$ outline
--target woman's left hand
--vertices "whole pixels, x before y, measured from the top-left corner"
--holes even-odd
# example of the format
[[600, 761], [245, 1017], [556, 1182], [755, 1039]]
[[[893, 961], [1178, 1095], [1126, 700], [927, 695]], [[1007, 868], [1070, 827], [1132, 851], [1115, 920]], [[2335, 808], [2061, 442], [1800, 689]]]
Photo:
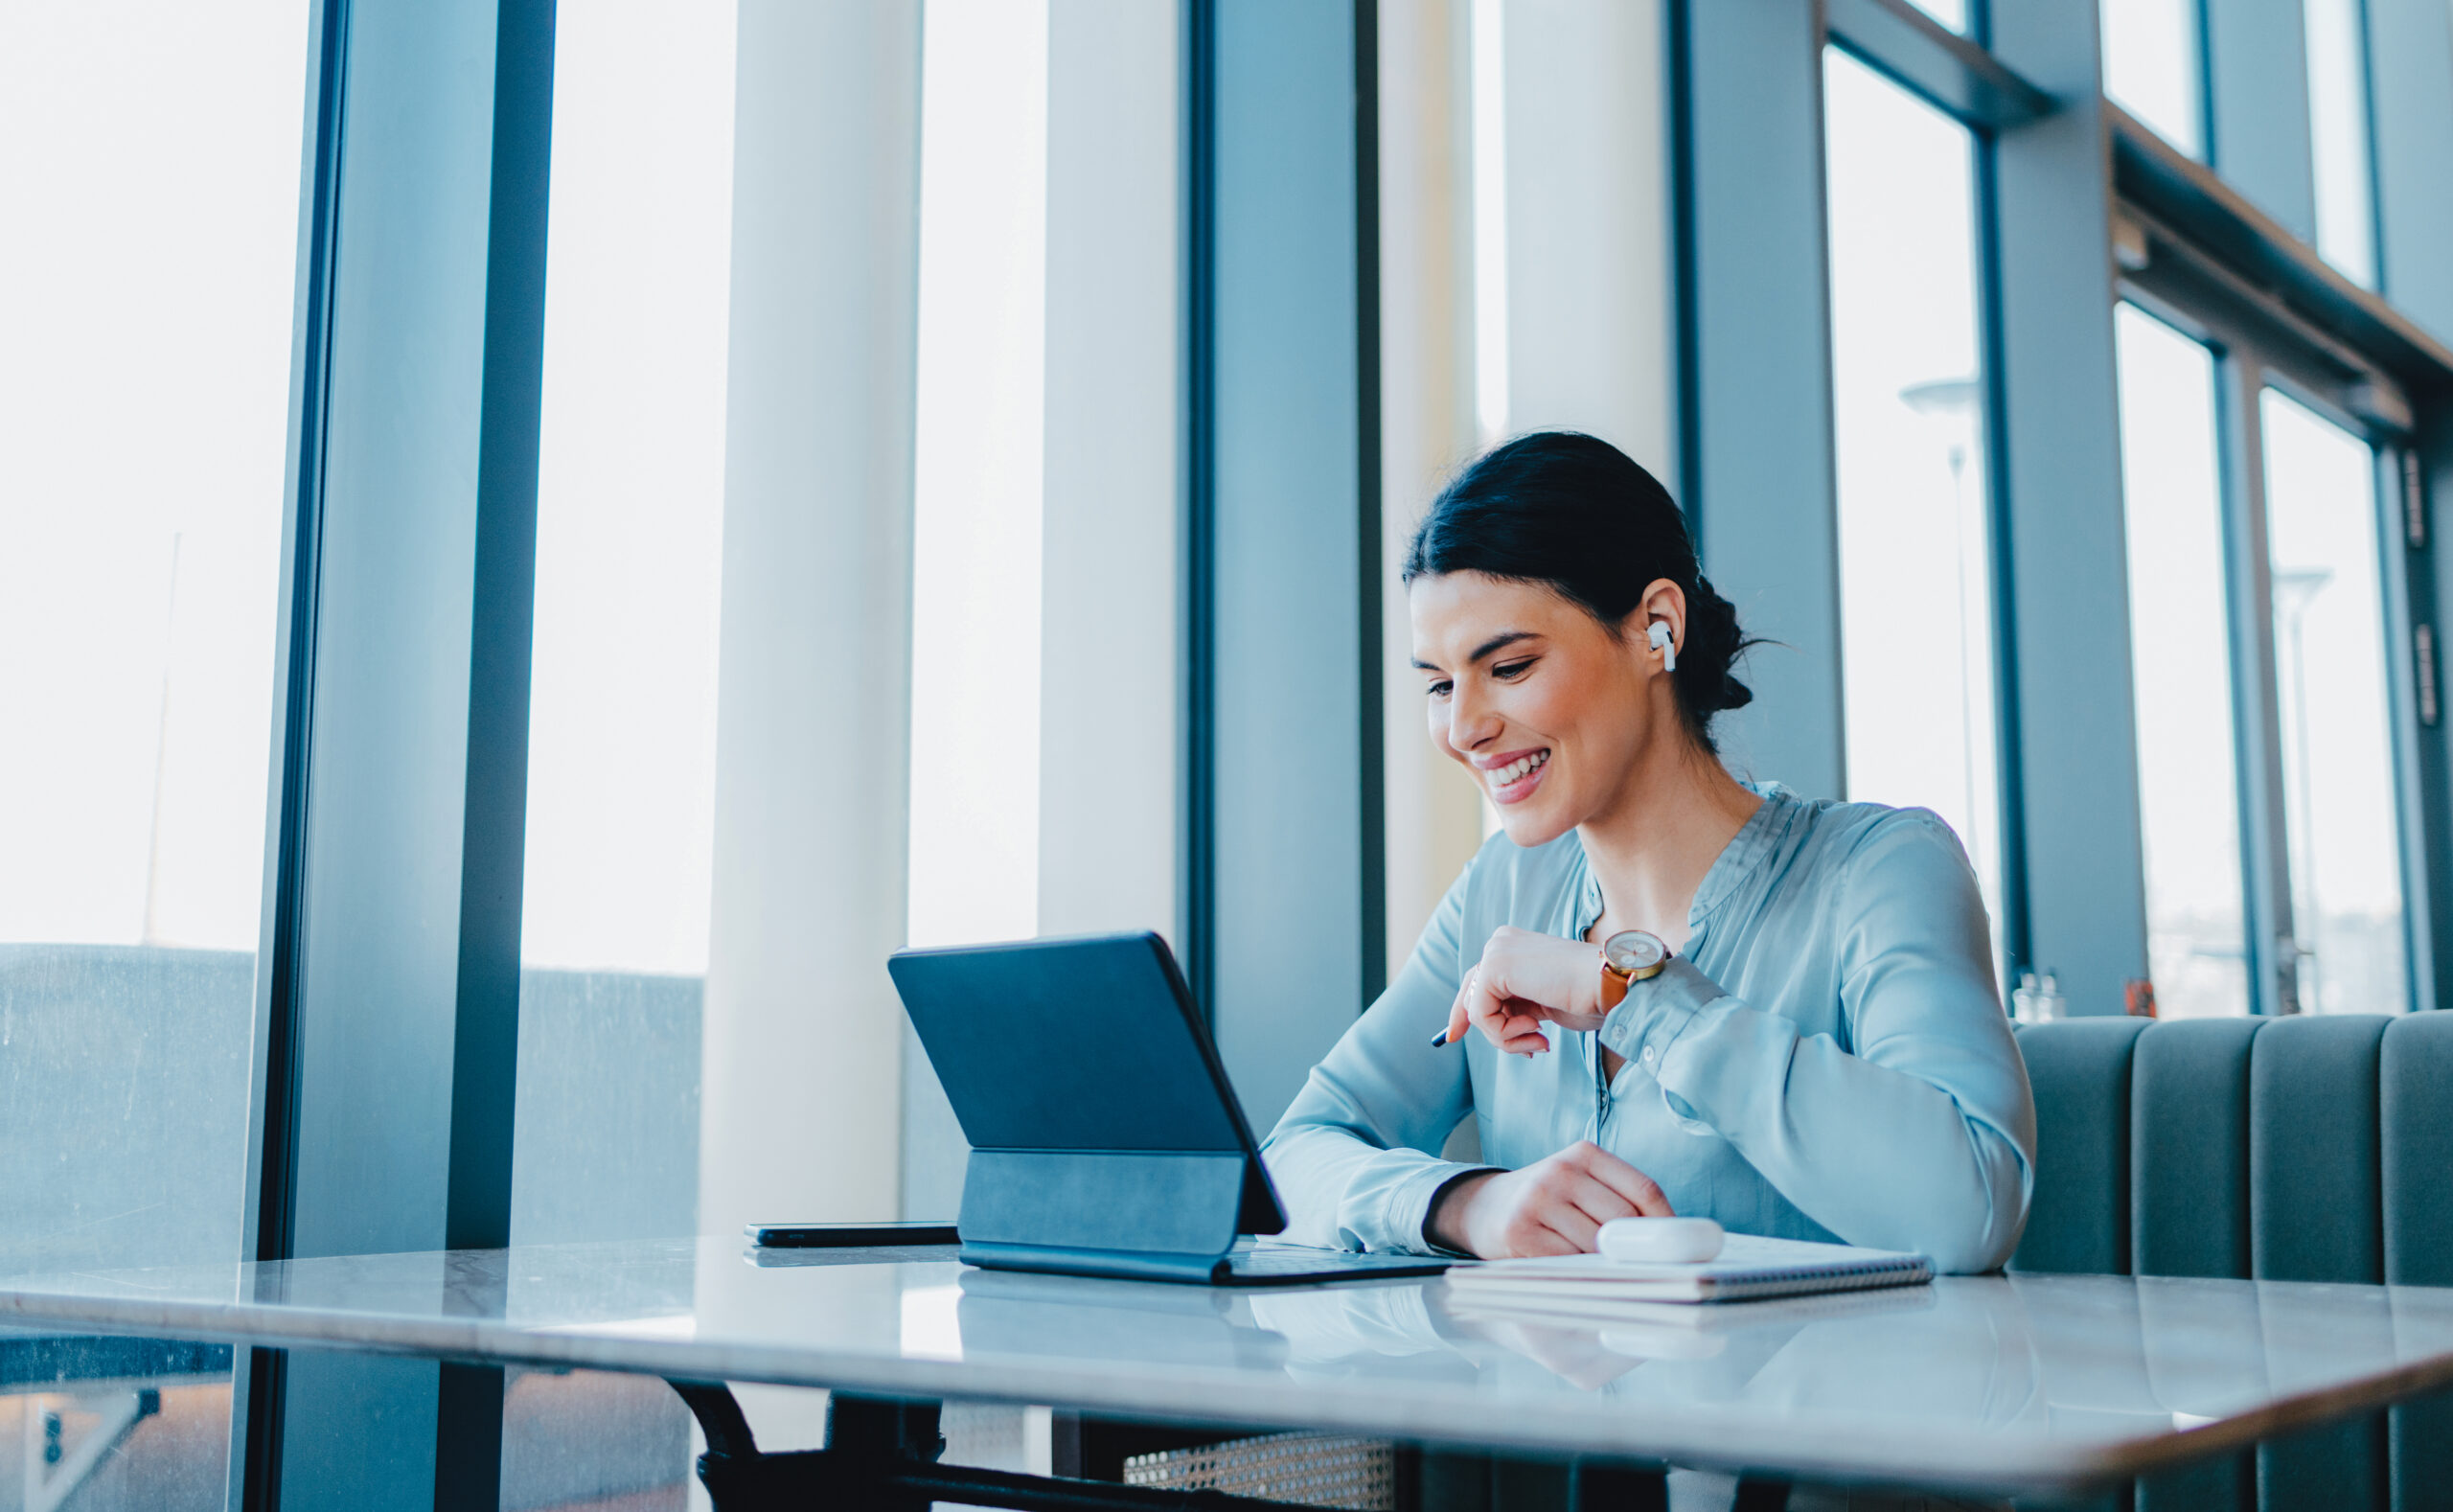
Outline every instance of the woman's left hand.
[[1540, 1026], [1546, 1020], [1578, 1032], [1598, 1030], [1607, 1017], [1600, 1001], [1600, 954], [1591, 944], [1502, 926], [1494, 932], [1478, 965], [1467, 973], [1452, 1007], [1448, 1029], [1449, 1040], [1460, 1039], [1469, 1027], [1478, 1028], [1503, 1052], [1530, 1056], [1551, 1048]]

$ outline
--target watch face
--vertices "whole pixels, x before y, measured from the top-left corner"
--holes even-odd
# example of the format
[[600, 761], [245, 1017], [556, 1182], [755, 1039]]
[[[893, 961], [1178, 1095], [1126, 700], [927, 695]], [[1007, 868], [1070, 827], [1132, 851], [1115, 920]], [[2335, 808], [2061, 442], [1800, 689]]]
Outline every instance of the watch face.
[[1605, 958], [1614, 969], [1625, 974], [1647, 972], [1662, 965], [1668, 952], [1666, 946], [1656, 935], [1640, 930], [1627, 930], [1611, 936], [1602, 946]]

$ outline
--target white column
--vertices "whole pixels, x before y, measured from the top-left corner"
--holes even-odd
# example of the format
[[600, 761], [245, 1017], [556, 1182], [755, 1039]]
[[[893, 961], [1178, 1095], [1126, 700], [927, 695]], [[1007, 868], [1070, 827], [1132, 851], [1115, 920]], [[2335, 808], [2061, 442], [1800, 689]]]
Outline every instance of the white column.
[[[1045, 296], [1048, 7], [1045, 0], [928, 0], [924, 30], [911, 678], [910, 943], [932, 947], [1028, 937], [1038, 932], [1040, 648]], [[959, 1123], [917, 1034], [905, 1030], [901, 1208], [909, 1219], [948, 1219], [958, 1212], [968, 1153]]]
[[1672, 487], [1676, 479], [1676, 401], [1667, 120], [1669, 97], [1660, 0], [1506, 0], [1504, 24], [1509, 358], [1508, 431], [1572, 427], [1610, 440]]
[[1408, 603], [1398, 576], [1412, 532], [1442, 483], [1475, 449], [1469, 40], [1467, 0], [1382, 0], [1379, 18], [1380, 240], [1383, 588], [1387, 951], [1392, 979], [1410, 953], [1436, 904], [1481, 841], [1480, 804], [1475, 784], [1428, 737], [1422, 678], [1411, 669]]
[[1139, 0], [1051, 0], [1049, 47], [1039, 917], [1042, 934], [1146, 928], [1178, 934], [1181, 668], [1179, 522], [1182, 500], [1181, 119], [1179, 7]]
[[883, 963], [905, 937], [909, 617], [920, 36], [919, 0], [740, 0], [728, 442], [711, 933], [701, 1084], [700, 1231], [734, 1235], [752, 1220], [893, 1218], [898, 1213], [902, 1014]]

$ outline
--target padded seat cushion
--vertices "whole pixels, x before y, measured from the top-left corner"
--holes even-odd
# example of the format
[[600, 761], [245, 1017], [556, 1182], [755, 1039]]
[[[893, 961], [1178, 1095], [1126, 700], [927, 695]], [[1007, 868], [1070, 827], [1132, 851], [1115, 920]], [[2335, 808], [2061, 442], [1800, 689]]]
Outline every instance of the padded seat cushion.
[[2394, 1284], [2453, 1286], [2453, 1013], [2429, 1012], [2395, 1019], [2383, 1035], [2378, 1066], [2384, 1230], [2384, 1279]]
[[2092, 1017], [2020, 1027], [2018, 1035], [2036, 1106], [2038, 1158], [2026, 1229], [2007, 1268], [2015, 1271], [2125, 1274], [2129, 1270], [2128, 1201], [2131, 1061], [2134, 1043], [2151, 1019]]
[[2264, 1020], [2244, 1018], [2169, 1021], [2140, 1037], [2133, 1057], [2131, 1095], [2131, 1270], [2137, 1274], [2242, 1278], [2250, 1275], [2250, 1043]]
[[2383, 1281], [2378, 1077], [2380, 1043], [2391, 1019], [2378, 1016], [2307, 1016], [2271, 1019], [2255, 1034], [2250, 1061], [2250, 1197], [2252, 1274], [2260, 1279], [2373, 1283]]

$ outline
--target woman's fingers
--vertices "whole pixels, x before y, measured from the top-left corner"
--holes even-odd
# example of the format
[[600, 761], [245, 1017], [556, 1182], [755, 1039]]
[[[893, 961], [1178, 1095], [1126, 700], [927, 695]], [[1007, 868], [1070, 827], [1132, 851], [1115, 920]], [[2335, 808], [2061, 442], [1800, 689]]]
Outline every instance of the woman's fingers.
[[1503, 1006], [1510, 1040], [1525, 1055], [1547, 1053], [1552, 1046], [1545, 1026], [1550, 1016], [1540, 1004], [1519, 997], [1509, 997]]
[[[1465, 1019], [1504, 1053], [1530, 1055], [1545, 1053], [1550, 1046], [1541, 1028], [1545, 1014], [1538, 1003], [1512, 997], [1496, 981], [1486, 963], [1469, 972], [1460, 988], [1457, 1003]], [[1457, 1012], [1452, 1009], [1452, 1032], [1456, 1032]]]
[[1631, 1215], [1671, 1216], [1670, 1204], [1651, 1178], [1589, 1141], [1578, 1143], [1520, 1170], [1472, 1178], [1452, 1187], [1454, 1195], [1434, 1209], [1433, 1220], [1450, 1243], [1486, 1258], [1593, 1252], [1601, 1225]]
[[1612, 1186], [1580, 1172], [1561, 1183], [1559, 1189], [1547, 1195], [1535, 1215], [1542, 1230], [1570, 1248], [1533, 1251], [1548, 1253], [1590, 1253], [1597, 1251], [1599, 1227], [1605, 1223], [1641, 1214], [1639, 1204]]
[[1520, 1005], [1503, 1004], [1499, 1015], [1484, 1024], [1485, 1033], [1506, 1053], [1528, 1055], [1544, 1054], [1549, 1047], [1549, 1042], [1542, 1028], [1542, 1020], [1538, 1013], [1525, 1013]]
[[1547, 1052], [1549, 1047], [1548, 1042], [1536, 1025], [1531, 1025], [1528, 1020], [1507, 1019], [1485, 1028], [1486, 1035], [1503, 1053], [1529, 1057]]
[[1596, 1249], [1599, 1226], [1617, 1219], [1634, 1216], [1640, 1210], [1636, 1202], [1611, 1184], [1599, 1180], [1589, 1168], [1589, 1156], [1602, 1155], [1597, 1149], [1586, 1144], [1567, 1151], [1544, 1174], [1540, 1185], [1539, 1219], [1544, 1225], [1576, 1244], [1578, 1253]]
[[1552, 1047], [1541, 1025], [1547, 1021], [1586, 1013], [1580, 996], [1592, 996], [1586, 977], [1599, 978], [1591, 946], [1502, 926], [1486, 944], [1480, 959], [1462, 980], [1450, 1019], [1452, 1039], [1466, 1026], [1477, 1027], [1504, 1053], [1531, 1056], [1547, 1052]]
[[1511, 1233], [1507, 1252], [1516, 1257], [1593, 1253], [1593, 1242], [1578, 1239], [1575, 1230], [1577, 1226], [1568, 1212], [1546, 1209], [1524, 1215]]
[[1598, 953], [1590, 944], [1502, 926], [1485, 945], [1478, 968], [1482, 992], [1496, 999], [1520, 998], [1536, 1008], [1545, 1018], [1575, 1021], [1575, 1027], [1591, 1027], [1582, 1021], [1597, 1015], [1600, 977]]
[[1640, 1215], [1638, 1204], [1612, 1186], [1589, 1176], [1583, 1178], [1570, 1194], [1569, 1199], [1594, 1227], [1596, 1241], [1598, 1226], [1617, 1219]]
[[[1464, 982], [1457, 983], [1457, 1000], [1447, 1006], [1447, 1041], [1460, 1041], [1468, 1028], [1479, 1028], [1493, 1044], [1505, 1051], [1512, 1033], [1522, 1033], [1509, 1023], [1505, 1000], [1491, 998], [1489, 992], [1481, 992], [1481, 966], [1464, 973]], [[1494, 1000], [1500, 1003], [1494, 1012]]]
[[1578, 1167], [1593, 1180], [1609, 1189], [1633, 1209], [1633, 1213], [1620, 1213], [1615, 1216], [1675, 1217], [1675, 1212], [1660, 1186], [1653, 1180], [1619, 1157], [1588, 1142], [1576, 1148]]
[[1542, 1254], [1585, 1254], [1596, 1252], [1597, 1228], [1580, 1212], [1570, 1207], [1547, 1215], [1537, 1240], [1546, 1247], [1526, 1252]]
[[1459, 1003], [1469, 1023], [1479, 1030], [1494, 1043], [1506, 1049], [1506, 1028], [1504, 1022], [1503, 1000], [1489, 990], [1487, 971], [1479, 966], [1468, 973], [1460, 989]]

